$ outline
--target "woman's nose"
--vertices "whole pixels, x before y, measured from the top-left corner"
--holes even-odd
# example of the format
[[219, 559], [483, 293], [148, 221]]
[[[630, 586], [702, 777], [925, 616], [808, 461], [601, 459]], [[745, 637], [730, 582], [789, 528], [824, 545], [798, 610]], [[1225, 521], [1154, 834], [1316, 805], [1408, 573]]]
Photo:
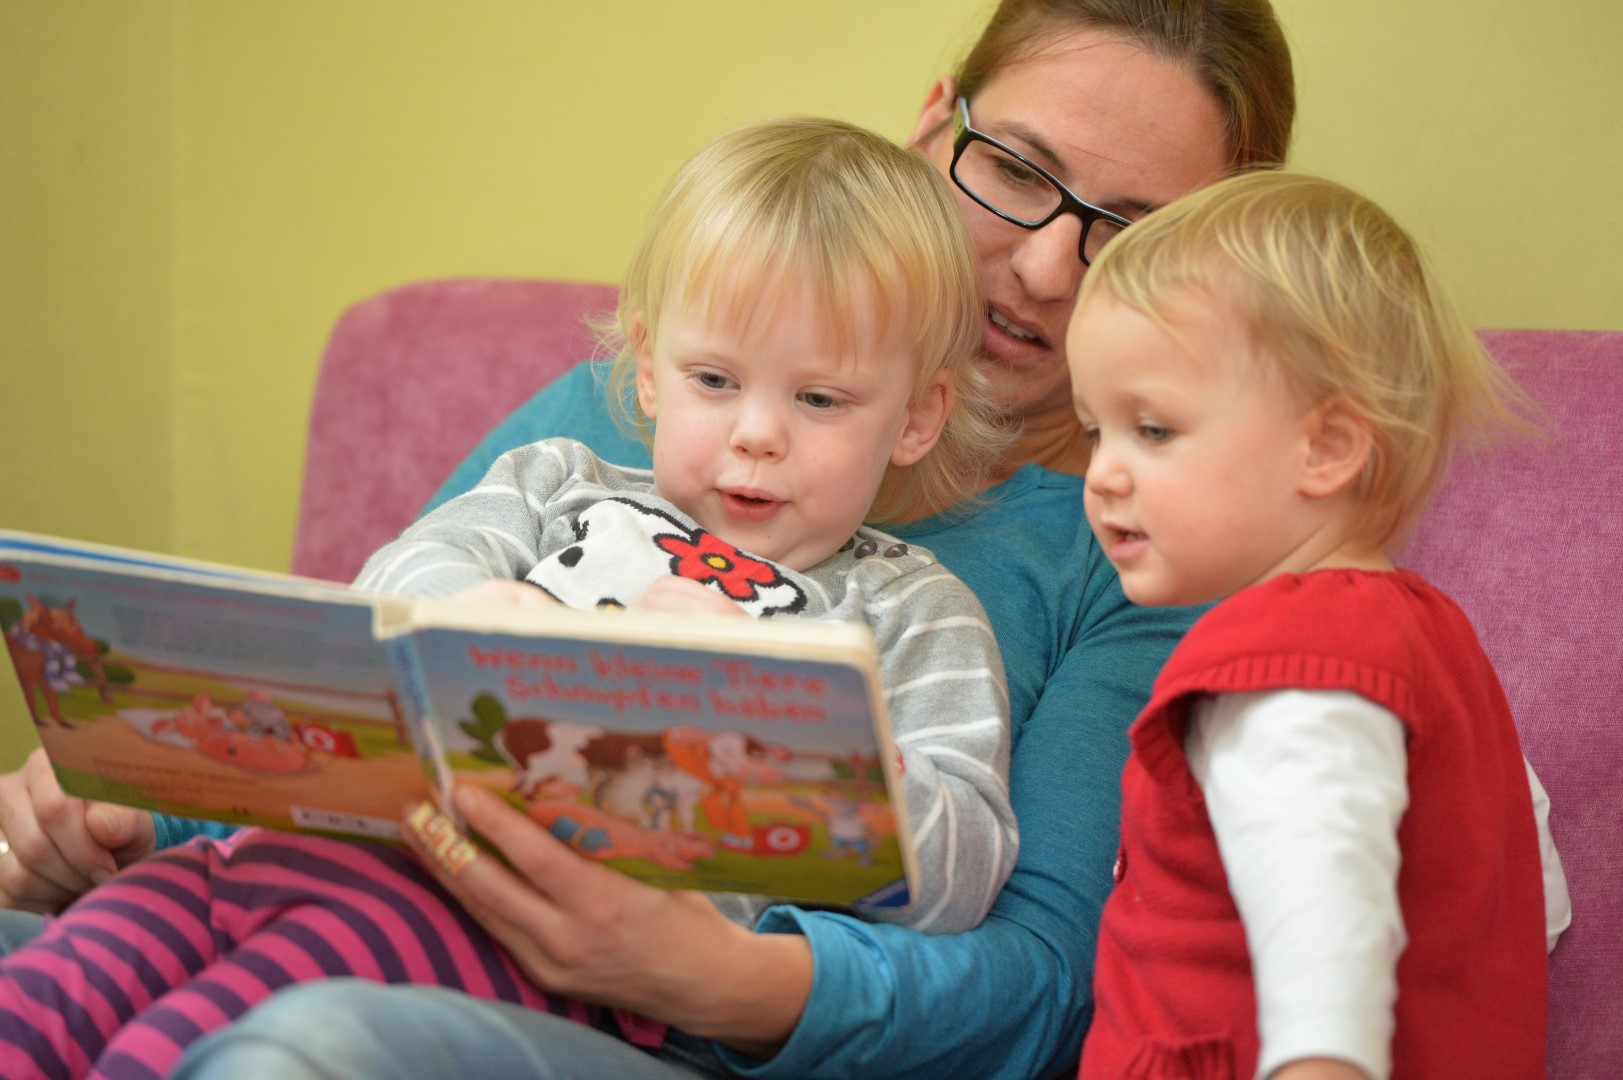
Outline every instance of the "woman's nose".
[[1086, 268], [1080, 259], [1081, 221], [1074, 214], [1064, 214], [1042, 228], [1026, 232], [1013, 249], [1010, 256], [1011, 268], [1029, 297], [1038, 303], [1059, 302], [1069, 303], [1074, 300]]

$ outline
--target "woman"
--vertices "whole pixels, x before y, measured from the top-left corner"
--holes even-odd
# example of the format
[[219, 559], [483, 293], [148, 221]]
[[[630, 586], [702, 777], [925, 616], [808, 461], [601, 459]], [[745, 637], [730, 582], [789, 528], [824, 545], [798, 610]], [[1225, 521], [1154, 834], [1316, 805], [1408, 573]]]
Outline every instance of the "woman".
[[[1015, 737], [1010, 780], [1023, 840], [1019, 864], [985, 924], [970, 933], [941, 939], [792, 907], [771, 910], [753, 934], [732, 926], [699, 896], [651, 890], [560, 849], [518, 815], [486, 802], [465, 807], [472, 825], [510, 856], [526, 881], [484, 858], [447, 884], [540, 981], [565, 993], [661, 1019], [677, 1029], [658, 1058], [628, 1047], [616, 1034], [476, 1003], [446, 991], [328, 981], [290, 990], [192, 1051], [180, 1075], [365, 1075], [668, 1076], [729, 1070], [752, 1076], [1048, 1076], [1073, 1067], [1087, 1022], [1094, 929], [1110, 883], [1126, 729], [1188, 615], [1130, 607], [1083, 520], [1080, 477], [1087, 457], [1071, 410], [1063, 331], [1090, 252], [1131, 220], [1236, 168], [1283, 159], [1294, 107], [1288, 52], [1266, 0], [1005, 0], [958, 72], [931, 86], [912, 143], [954, 181], [977, 248], [989, 306], [982, 364], [1021, 435], [973, 515], [926, 516], [893, 530], [930, 548], [979, 593], [1007, 659]], [[584, 367], [552, 386], [499, 428], [449, 484], [465, 488], [501, 450], [544, 436], [573, 435], [612, 461], [646, 462], [646, 451], [607, 422], [600, 390]], [[43, 843], [12, 778], [0, 788], [0, 828], [24, 824], [42, 864], [97, 866], [84, 811], [55, 807], [57, 843]], [[5, 860], [0, 863], [0, 889], [14, 898], [36, 882]], [[89, 879], [82, 868], [57, 893]]]

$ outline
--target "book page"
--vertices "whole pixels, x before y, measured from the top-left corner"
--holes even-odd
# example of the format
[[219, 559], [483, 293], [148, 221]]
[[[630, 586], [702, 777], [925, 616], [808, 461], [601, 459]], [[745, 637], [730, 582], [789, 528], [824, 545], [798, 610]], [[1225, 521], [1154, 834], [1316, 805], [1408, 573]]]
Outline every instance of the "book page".
[[67, 792], [188, 817], [389, 838], [404, 805], [428, 789], [405, 729], [388, 656], [372, 634], [373, 602], [335, 586], [280, 593], [287, 583], [273, 576], [193, 574], [174, 563], [154, 572], [138, 558], [80, 558], [0, 546], [0, 624], [36, 732]]
[[[887, 785], [889, 741], [875, 731], [884, 727], [871, 635], [854, 625], [559, 610], [549, 633], [546, 613], [488, 617], [431, 603], [418, 606], [417, 660], [444, 754], [457, 783], [481, 784], [503, 795], [576, 849], [653, 884], [841, 904], [872, 898], [904, 879], [906, 863], [897, 822], [906, 818]], [[422, 626], [442, 614], [459, 628]], [[494, 628], [503, 624], [525, 627], [524, 634]]]

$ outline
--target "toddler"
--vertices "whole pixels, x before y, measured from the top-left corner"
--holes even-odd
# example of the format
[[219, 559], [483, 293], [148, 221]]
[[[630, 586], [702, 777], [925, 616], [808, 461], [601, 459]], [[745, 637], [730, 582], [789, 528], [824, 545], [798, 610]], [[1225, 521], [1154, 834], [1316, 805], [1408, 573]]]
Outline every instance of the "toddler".
[[[1007, 690], [991, 629], [974, 595], [931, 557], [864, 522], [968, 498], [1003, 444], [973, 365], [983, 320], [972, 247], [952, 195], [929, 163], [873, 134], [835, 121], [792, 119], [755, 124], [722, 137], [684, 165], [662, 195], [621, 290], [614, 398], [653, 424], [653, 473], [610, 466], [577, 442], [551, 439], [504, 455], [475, 490], [443, 506], [372, 557], [356, 584], [372, 590], [517, 602], [866, 620], [877, 639], [920, 871], [919, 890], [904, 907], [871, 909], [872, 916], [943, 934], [978, 925], [1012, 868], [1019, 843], [1007, 791]], [[75, 905], [34, 943], [0, 964], [0, 1074], [162, 1076], [190, 1043], [288, 983], [336, 975], [446, 985], [618, 1027], [630, 1041], [657, 1046], [663, 1026], [558, 999], [529, 984], [512, 960], [403, 851], [250, 829], [224, 842], [204, 840], [143, 860]], [[759, 898], [716, 897], [724, 912], [747, 925], [767, 902]], [[722, 821], [723, 843], [748, 844], [745, 823]]]
[[[1095, 976], [1096, 1013], [1083, 1051], [1082, 1077], [1527, 1077], [1543, 1075], [1546, 1001], [1546, 898], [1541, 891], [1541, 840], [1525, 765], [1505, 697], [1466, 617], [1446, 596], [1387, 556], [1421, 512], [1457, 444], [1497, 427], [1518, 427], [1513, 387], [1487, 356], [1410, 238], [1376, 205], [1329, 181], [1278, 172], [1232, 178], [1161, 210], [1117, 239], [1089, 271], [1067, 339], [1076, 409], [1094, 445], [1084, 488], [1087, 517], [1133, 602], [1152, 605], [1220, 603], [1195, 624], [1169, 659], [1130, 734], [1116, 887], [1104, 911]], [[1565, 924], [1565, 886], [1550, 846], [1550, 922]]]

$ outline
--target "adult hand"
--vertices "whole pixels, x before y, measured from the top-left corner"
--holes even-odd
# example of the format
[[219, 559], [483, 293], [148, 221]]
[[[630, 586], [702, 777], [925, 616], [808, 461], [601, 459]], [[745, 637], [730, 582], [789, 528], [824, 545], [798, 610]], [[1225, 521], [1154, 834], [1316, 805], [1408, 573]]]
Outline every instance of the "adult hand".
[[454, 595], [452, 599], [538, 608], [556, 607], [557, 602], [539, 588], [525, 582], [505, 579], [492, 579], [464, 589]]
[[582, 1000], [630, 1010], [759, 1057], [771, 1056], [787, 1040], [802, 1013], [811, 988], [812, 960], [809, 945], [799, 935], [755, 934], [731, 922], [701, 893], [656, 889], [579, 856], [542, 827], [498, 797], [475, 787], [462, 787], [456, 793], [455, 806], [469, 824], [501, 853], [511, 867], [449, 834], [451, 823], [438, 813], [408, 815], [403, 832], [439, 880], [493, 936], [503, 943], [530, 977], [547, 989]]
[[70, 797], [62, 791], [43, 751], [36, 748], [19, 771], [0, 776], [0, 836], [10, 847], [0, 859], [0, 907], [54, 913], [123, 866], [153, 851], [156, 830], [148, 811]]
[[656, 579], [634, 606], [638, 609], [685, 615], [714, 614], [749, 617], [744, 608], [724, 595], [694, 580], [668, 575]]

